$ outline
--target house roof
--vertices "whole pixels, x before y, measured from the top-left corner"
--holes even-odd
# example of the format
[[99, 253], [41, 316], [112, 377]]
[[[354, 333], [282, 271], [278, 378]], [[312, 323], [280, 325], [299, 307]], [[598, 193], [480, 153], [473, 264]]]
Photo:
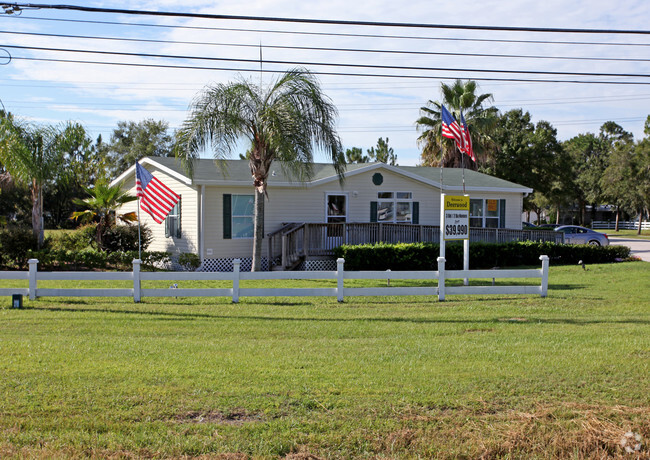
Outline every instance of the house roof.
[[[248, 160], [223, 160], [201, 159], [195, 162], [193, 179], [189, 177], [177, 159], [165, 157], [148, 157], [140, 160], [141, 165], [157, 168], [189, 185], [252, 185]], [[440, 190], [442, 178], [442, 191], [462, 191], [463, 170], [459, 168], [440, 168], [412, 166], [393, 166], [381, 163], [346, 164], [345, 178], [375, 170], [386, 170], [430, 185]], [[291, 178], [283, 168], [280, 162], [274, 162], [267, 184], [272, 187], [282, 186], [286, 187], [313, 186], [328, 182], [338, 181], [334, 167], [327, 163], [314, 163], [312, 179], [303, 183]], [[532, 193], [532, 189], [521, 185], [471, 170], [465, 169], [464, 174], [466, 191], [494, 191]], [[111, 183], [118, 183], [134, 175], [135, 166], [132, 166]]]

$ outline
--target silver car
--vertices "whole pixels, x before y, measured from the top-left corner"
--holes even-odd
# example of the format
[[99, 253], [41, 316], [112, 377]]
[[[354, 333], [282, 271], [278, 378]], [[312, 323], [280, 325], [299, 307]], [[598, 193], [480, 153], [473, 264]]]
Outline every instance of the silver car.
[[579, 226], [566, 225], [555, 228], [554, 231], [564, 233], [564, 242], [568, 244], [586, 244], [600, 246], [606, 246], [610, 244], [606, 234], [597, 232], [591, 229]]

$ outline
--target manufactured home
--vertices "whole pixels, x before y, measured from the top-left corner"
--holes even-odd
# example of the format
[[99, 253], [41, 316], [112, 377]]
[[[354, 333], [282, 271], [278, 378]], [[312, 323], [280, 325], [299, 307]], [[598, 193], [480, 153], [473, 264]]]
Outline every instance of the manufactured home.
[[[382, 163], [348, 164], [342, 183], [330, 164], [314, 164], [312, 179], [305, 182], [293, 181], [276, 161], [268, 180], [268, 198], [265, 204], [263, 268], [278, 268], [328, 269], [333, 266], [332, 249], [342, 243], [438, 241], [440, 217], [440, 194], [470, 196], [470, 235], [480, 235], [481, 231], [505, 229], [521, 230], [523, 199], [532, 189], [471, 170], [406, 166], [393, 166]], [[140, 213], [142, 222], [153, 230], [153, 242], [148, 249], [171, 252], [173, 257], [188, 252], [199, 254], [202, 271], [226, 271], [231, 269], [234, 258], [242, 259], [242, 270], [250, 267], [253, 243], [254, 190], [248, 160], [222, 160], [219, 165], [212, 159], [196, 160], [193, 178], [187, 174], [175, 158], [156, 157], [141, 159], [140, 164], [182, 197], [163, 224], [157, 224], [144, 212]], [[113, 180], [135, 195], [135, 165]], [[125, 205], [122, 211], [136, 210], [136, 201]]]

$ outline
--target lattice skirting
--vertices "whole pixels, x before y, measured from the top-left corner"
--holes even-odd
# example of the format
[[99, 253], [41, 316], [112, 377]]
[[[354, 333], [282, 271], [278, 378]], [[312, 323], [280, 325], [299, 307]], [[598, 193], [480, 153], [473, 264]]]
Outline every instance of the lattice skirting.
[[307, 260], [302, 262], [298, 268], [298, 270], [311, 271], [333, 271], [337, 269], [337, 264], [335, 259], [320, 259], [316, 260]]
[[[221, 258], [219, 259], [204, 259], [202, 266], [196, 271], [209, 272], [231, 272], [233, 269], [233, 262], [235, 258]], [[298, 270], [305, 271], [333, 271], [337, 268], [335, 259], [327, 260], [320, 259], [318, 260], [311, 260], [303, 261], [297, 268]], [[252, 264], [252, 258], [243, 258], [242, 257], [240, 271], [250, 271]], [[268, 258], [262, 258], [261, 263], [262, 267], [260, 268], [264, 271], [268, 270]]]
[[[206, 259], [204, 259], [202, 266], [196, 271], [211, 272], [233, 272], [233, 262], [235, 258]], [[250, 271], [252, 266], [252, 258], [240, 258], [241, 262], [240, 271]], [[261, 260], [261, 269], [264, 271], [268, 270], [268, 259], [263, 257]]]

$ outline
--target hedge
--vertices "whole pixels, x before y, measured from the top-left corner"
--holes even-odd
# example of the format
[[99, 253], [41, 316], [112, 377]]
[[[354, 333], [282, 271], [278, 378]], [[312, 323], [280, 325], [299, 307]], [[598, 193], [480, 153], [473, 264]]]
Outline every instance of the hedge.
[[[544, 242], [525, 241], [498, 244], [490, 243], [471, 243], [470, 248], [470, 267], [477, 269], [497, 267], [509, 267], [523, 265], [533, 266], [541, 264], [539, 256], [544, 254], [549, 256], [552, 265], [560, 265], [577, 264], [580, 260], [587, 264], [600, 263], [609, 263], [627, 259], [630, 255], [630, 248], [623, 246], [604, 246], [572, 245]], [[439, 255], [439, 245], [431, 243], [402, 243], [396, 244], [378, 243], [359, 245], [344, 245], [335, 249], [335, 256], [345, 258], [345, 270], [437, 270], [437, 259]], [[454, 242], [446, 244], [446, 269], [462, 269], [463, 253], [463, 243]]]

